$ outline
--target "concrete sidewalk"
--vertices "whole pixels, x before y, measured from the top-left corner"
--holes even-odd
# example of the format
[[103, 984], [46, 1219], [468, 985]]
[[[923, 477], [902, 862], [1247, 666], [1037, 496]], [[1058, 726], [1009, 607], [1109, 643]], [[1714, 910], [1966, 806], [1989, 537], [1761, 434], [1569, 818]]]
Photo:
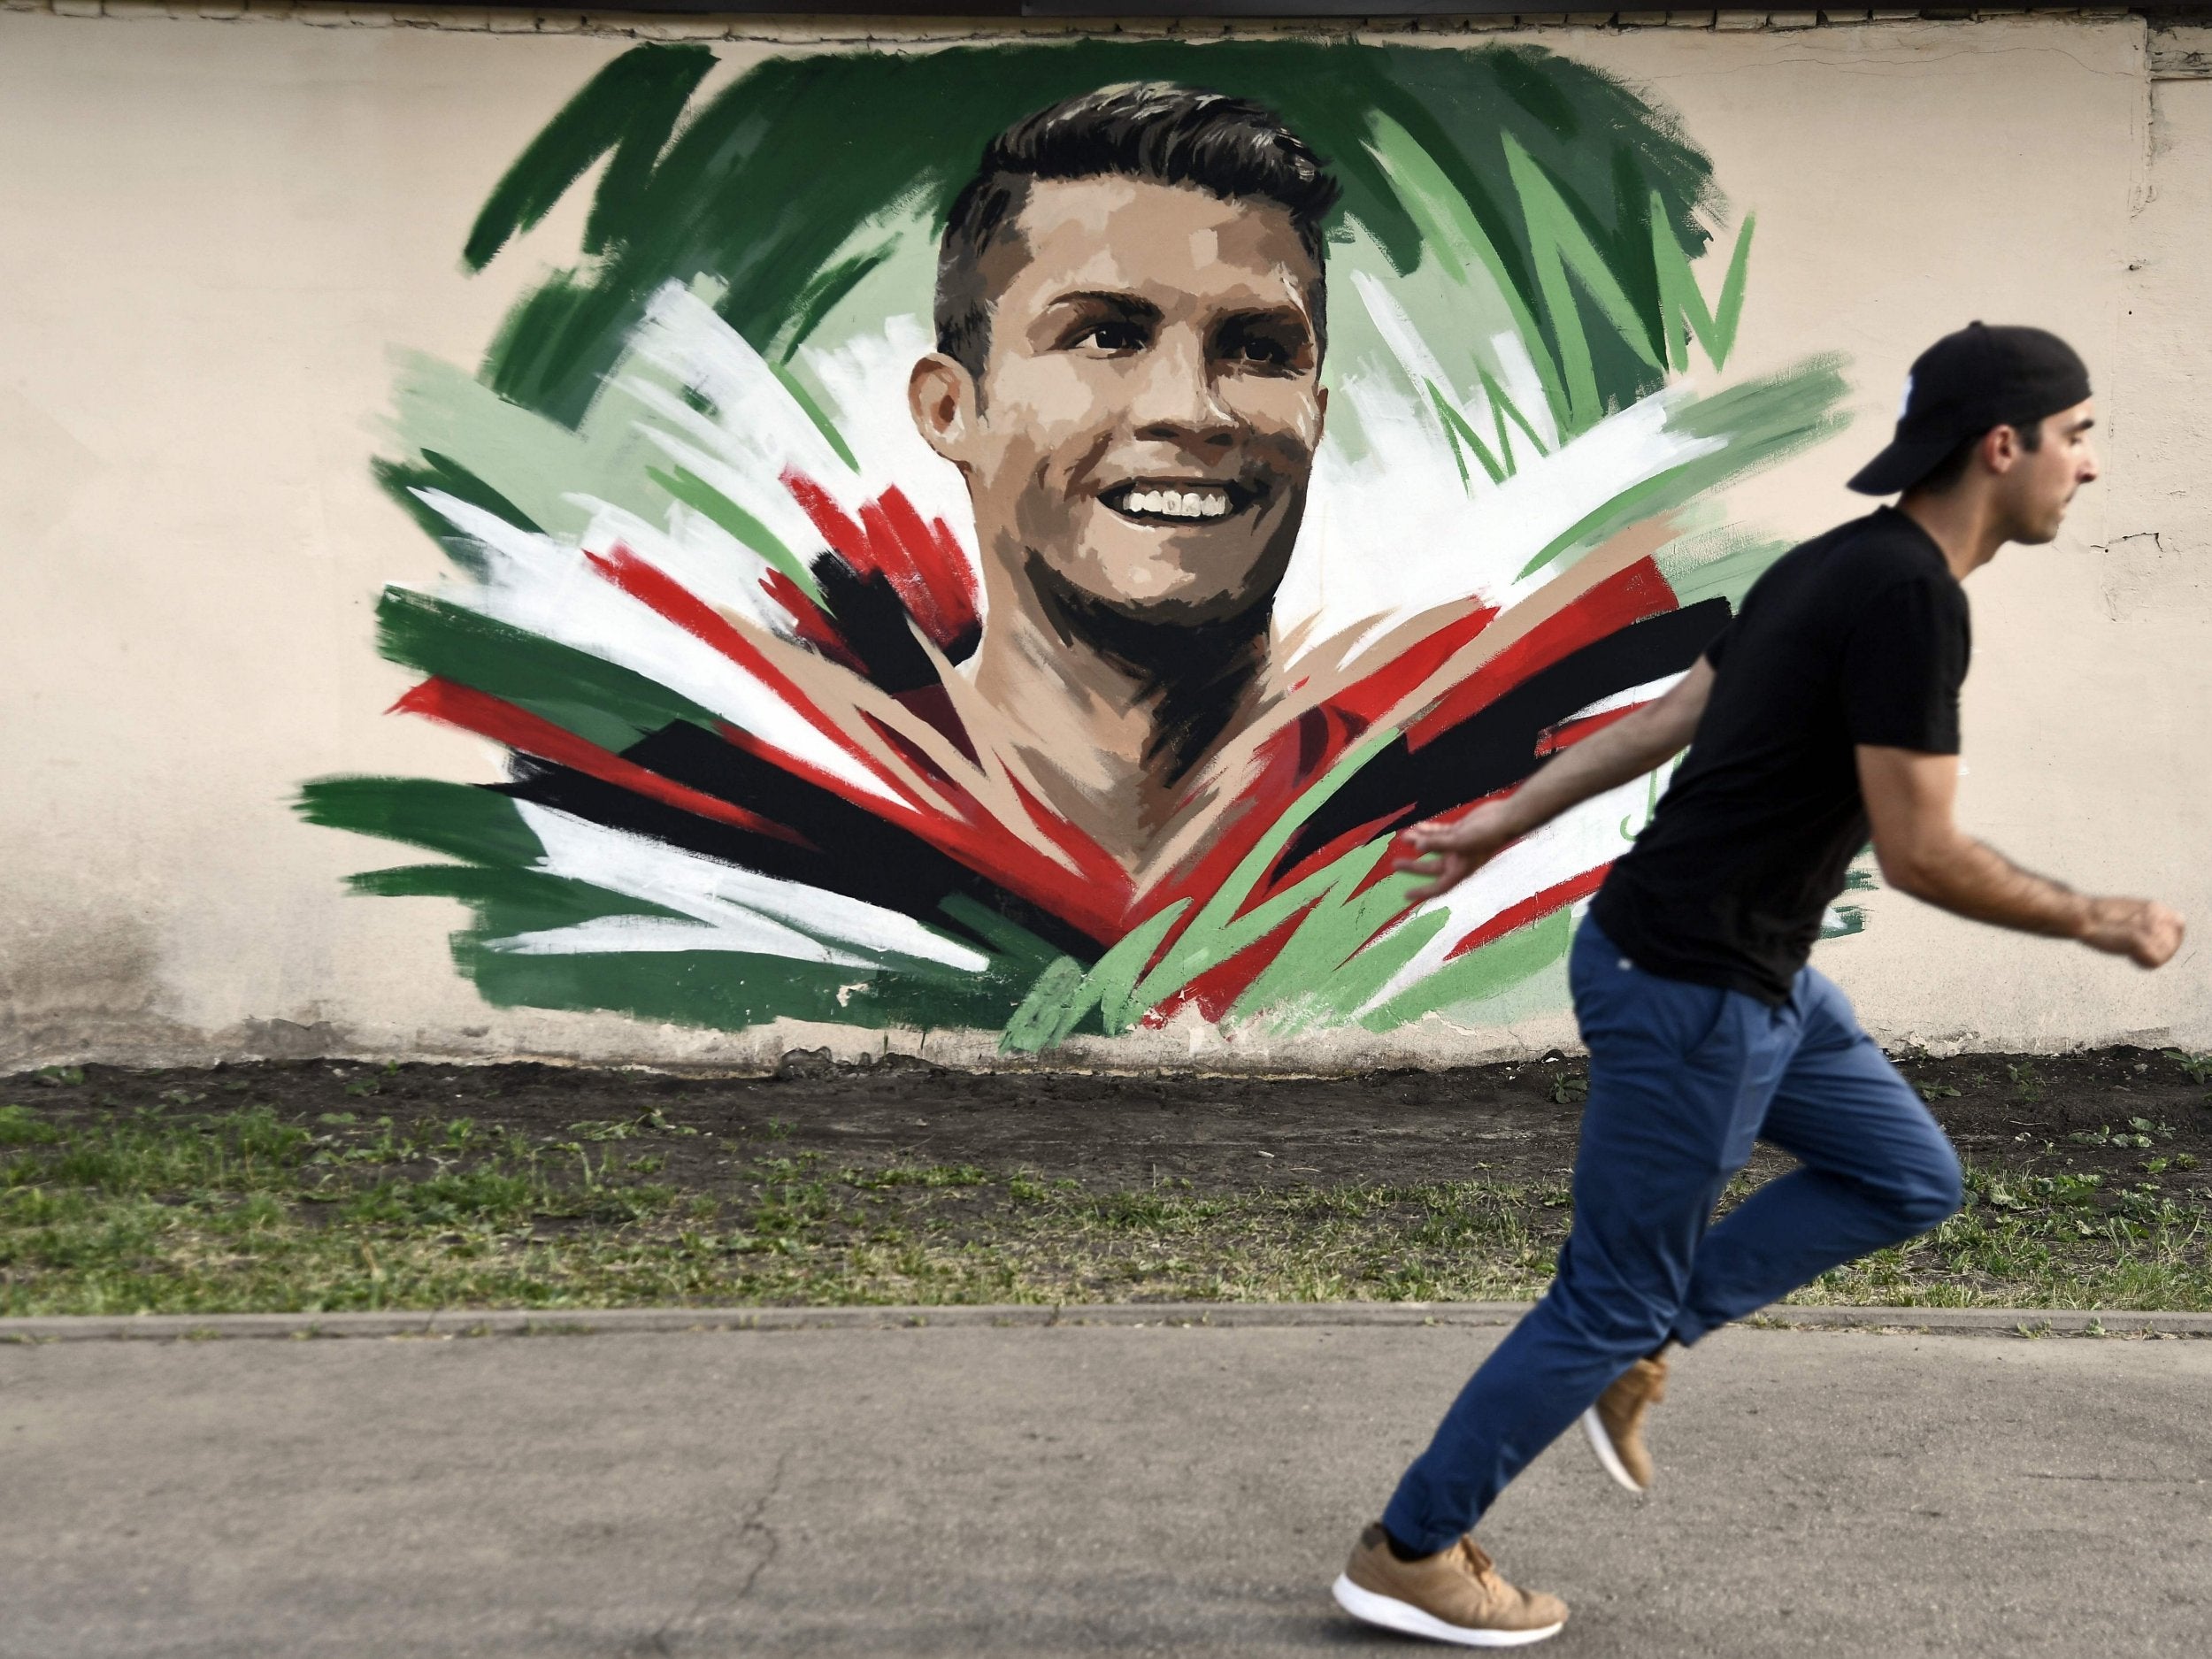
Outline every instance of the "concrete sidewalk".
[[[1498, 1331], [1460, 1327], [1163, 1329], [1088, 1325], [332, 1341], [75, 1342], [0, 1348], [0, 1654], [12, 1659], [166, 1655], [1088, 1655], [1446, 1652], [1359, 1632], [1325, 1595], [1352, 1537]], [[1643, 1504], [1611, 1486], [1575, 1438], [1562, 1441], [1508, 1496], [1482, 1533], [1511, 1576], [1566, 1595], [1575, 1617], [1548, 1655], [1659, 1655], [2202, 1654], [2212, 1599], [2212, 1342], [1731, 1331], [1682, 1358], [1654, 1434], [1664, 1485]]]

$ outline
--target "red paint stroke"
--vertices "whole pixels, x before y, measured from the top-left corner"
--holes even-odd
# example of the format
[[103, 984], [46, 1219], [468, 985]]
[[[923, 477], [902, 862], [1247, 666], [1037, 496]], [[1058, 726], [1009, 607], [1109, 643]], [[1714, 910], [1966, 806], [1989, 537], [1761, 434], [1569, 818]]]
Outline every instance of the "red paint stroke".
[[1612, 865], [1609, 861], [1504, 909], [1456, 942], [1444, 958], [1447, 963], [1568, 905], [1595, 894]]
[[1145, 1014], [1140, 1024], [1155, 1030], [1170, 1022], [1184, 1007], [1196, 1005], [1206, 1022], [1217, 1025], [1275, 958], [1320, 901], [1317, 899], [1301, 907], [1271, 930], [1221, 963], [1198, 975]]
[[1570, 719], [1540, 733], [1535, 752], [1540, 757], [1550, 757], [1648, 705], [1648, 702], [1639, 702], [1576, 719]]
[[1381, 718], [1442, 667], [1457, 653], [1488, 627], [1500, 613], [1494, 607], [1479, 607], [1439, 628], [1385, 664], [1327, 700], [1326, 708], [1358, 719], [1362, 730]]
[[896, 701], [953, 743], [972, 764], [980, 765], [977, 749], [948, 690], [941, 684], [933, 684], [895, 694]]
[[1653, 560], [1644, 557], [1594, 587], [1488, 660], [1448, 691], [1405, 732], [1409, 748], [1417, 750], [1433, 738], [1465, 720], [1525, 680], [1577, 650], [1634, 623], [1677, 608], [1677, 597]]
[[730, 803], [667, 779], [497, 697], [438, 676], [411, 688], [387, 711], [415, 714], [467, 731], [680, 810], [812, 850], [811, 843], [793, 830]]
[[784, 572], [772, 567], [762, 575], [759, 586], [788, 615], [798, 640], [855, 672], [865, 676], [865, 664], [853, 653], [832, 618]]
[[979, 626], [979, 601], [974, 568], [949, 526], [941, 519], [926, 522], [895, 486], [863, 505], [857, 523], [845, 513], [820, 484], [794, 470], [784, 472], [781, 482], [833, 550], [857, 575], [882, 575], [918, 626], [941, 649], [949, 649]]

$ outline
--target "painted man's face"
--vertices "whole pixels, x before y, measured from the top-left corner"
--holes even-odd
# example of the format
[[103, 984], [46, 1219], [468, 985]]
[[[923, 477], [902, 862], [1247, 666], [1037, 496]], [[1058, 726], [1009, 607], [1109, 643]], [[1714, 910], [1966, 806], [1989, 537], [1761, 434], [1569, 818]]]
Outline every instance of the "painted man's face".
[[1012, 235], [991, 250], [985, 273], [995, 296], [988, 354], [979, 382], [942, 358], [926, 359], [915, 373], [915, 411], [925, 436], [966, 476], [984, 557], [1019, 567], [1034, 563], [1070, 594], [1136, 618], [1197, 624], [1235, 614], [1273, 595], [1296, 539], [1324, 411], [1311, 288], [1317, 276], [1287, 212], [1265, 204], [1226, 202], [1197, 189], [1115, 177], [1033, 184]]

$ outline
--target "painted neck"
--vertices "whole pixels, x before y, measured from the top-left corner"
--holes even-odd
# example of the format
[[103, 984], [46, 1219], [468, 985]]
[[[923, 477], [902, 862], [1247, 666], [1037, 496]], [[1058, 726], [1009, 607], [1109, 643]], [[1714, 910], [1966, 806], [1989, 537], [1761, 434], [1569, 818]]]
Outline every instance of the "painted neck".
[[1178, 805], [1178, 786], [1247, 710], [1265, 660], [1271, 606], [1263, 602], [1229, 618], [1194, 626], [1137, 620], [1079, 596], [1033, 557], [1019, 576], [992, 585], [988, 618], [973, 672], [975, 687], [1001, 719], [1060, 811], [1133, 867]]

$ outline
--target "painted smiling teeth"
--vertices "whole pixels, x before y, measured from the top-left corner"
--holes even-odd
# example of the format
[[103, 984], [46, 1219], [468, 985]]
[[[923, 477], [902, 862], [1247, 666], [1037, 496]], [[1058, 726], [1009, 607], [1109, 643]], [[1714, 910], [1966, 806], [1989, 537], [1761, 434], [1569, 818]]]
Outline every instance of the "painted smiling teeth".
[[1126, 496], [1124, 511], [1189, 519], [1219, 518], [1229, 514], [1231, 503], [1227, 492], [1217, 489], [1202, 488], [1187, 490], [1164, 489], [1133, 490]]

